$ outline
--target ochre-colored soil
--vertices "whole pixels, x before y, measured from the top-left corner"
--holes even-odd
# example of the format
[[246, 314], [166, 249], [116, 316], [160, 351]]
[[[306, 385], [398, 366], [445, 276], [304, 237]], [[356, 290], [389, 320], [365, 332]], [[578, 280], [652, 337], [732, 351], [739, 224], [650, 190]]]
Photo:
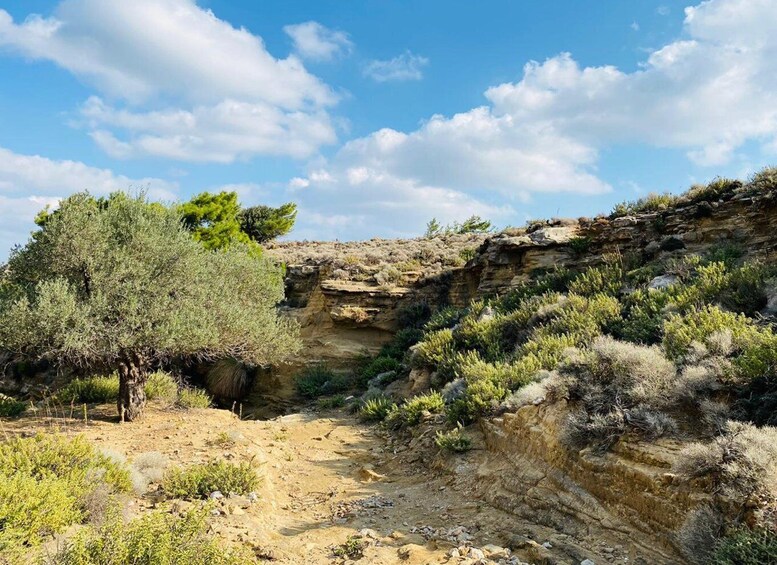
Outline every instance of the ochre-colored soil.
[[[525, 533], [527, 525], [450, 487], [445, 475], [434, 475], [422, 461], [408, 462], [407, 453], [397, 456], [379, 429], [359, 423], [354, 417], [338, 410], [322, 414], [304, 412], [267, 421], [242, 420], [228, 411], [214, 409], [182, 411], [150, 407], [140, 422], [118, 424], [109, 405], [90, 409], [86, 423], [82, 412], [78, 417], [48, 417], [28, 415], [15, 420], [0, 422], [0, 434], [51, 432], [82, 434], [100, 448], [124, 454], [129, 461], [140, 452], [159, 451], [168, 457], [171, 465], [186, 465], [222, 457], [234, 461], [253, 461], [262, 480], [256, 503], [248, 504], [245, 497], [218, 501], [219, 514], [211, 519], [211, 530], [223, 539], [251, 546], [259, 556], [273, 562], [293, 564], [336, 563], [348, 560], [333, 556], [332, 547], [361, 532], [366, 546], [359, 563], [379, 564], [474, 563], [472, 559], [450, 558], [451, 549], [460, 546], [510, 545], [510, 536]], [[193, 503], [163, 500], [152, 484], [148, 494], [128, 501], [130, 513], [145, 512], [153, 508], [180, 510]], [[220, 445], [216, 442], [223, 431], [236, 441], [231, 445]], [[518, 549], [512, 557], [534, 562], [526, 549]], [[454, 541], [449, 534], [464, 536]]]

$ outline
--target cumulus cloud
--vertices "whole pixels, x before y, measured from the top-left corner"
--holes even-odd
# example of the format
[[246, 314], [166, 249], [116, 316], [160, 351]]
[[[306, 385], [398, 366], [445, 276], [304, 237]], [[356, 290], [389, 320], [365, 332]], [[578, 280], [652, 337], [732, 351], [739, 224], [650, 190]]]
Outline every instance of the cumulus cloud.
[[[694, 163], [707, 166], [726, 164], [746, 142], [760, 143], [764, 152], [777, 148], [777, 35], [777, 0], [712, 0], [686, 10], [684, 36], [651, 53], [633, 73], [612, 66], [582, 67], [566, 52], [542, 62], [528, 62], [519, 81], [494, 86], [485, 91], [486, 105], [448, 117], [434, 116], [410, 134], [387, 128], [345, 144], [325, 167], [317, 167], [309, 176], [292, 179], [290, 186], [306, 208], [314, 208], [326, 217], [347, 216], [376, 233], [418, 233], [430, 216], [461, 219], [473, 213], [500, 219], [513, 219], [513, 209], [539, 193], [601, 194], [612, 189], [596, 172], [602, 150], [618, 145], [639, 144], [683, 150]], [[331, 225], [330, 232], [337, 235], [337, 225]]]
[[425, 57], [416, 55], [409, 51], [407, 51], [402, 54], [389, 60], [374, 60], [368, 63], [364, 69], [364, 75], [378, 82], [390, 82], [416, 80], [421, 80], [423, 77], [423, 68], [429, 64], [429, 60]]
[[353, 48], [353, 44], [346, 33], [329, 29], [315, 21], [309, 21], [300, 24], [288, 25], [283, 28], [284, 32], [292, 39], [295, 51], [301, 58], [317, 61], [330, 61], [339, 56], [349, 54]]
[[[239, 157], [264, 154], [303, 157], [311, 155], [321, 144], [334, 142], [336, 136], [326, 111], [338, 100], [332, 89], [306, 70], [296, 55], [279, 60], [268, 52], [261, 38], [242, 28], [236, 28], [189, 0], [63, 0], [49, 18], [34, 14], [16, 24], [8, 13], [0, 9], [0, 46], [6, 46], [31, 59], [51, 61], [97, 89], [104, 96], [123, 101], [127, 107], [85, 113], [96, 141], [115, 156], [155, 155], [183, 160], [226, 161]], [[226, 145], [219, 150], [208, 145], [208, 138], [226, 139]], [[93, 111], [94, 99], [84, 107]]]
[[27, 233], [34, 228], [33, 220], [36, 214], [47, 205], [55, 205], [59, 199], [77, 191], [88, 190], [93, 194], [104, 195], [117, 190], [145, 190], [152, 199], [170, 201], [177, 199], [178, 184], [155, 178], [142, 178], [134, 179], [116, 174], [109, 170], [92, 167], [80, 162], [65, 160], [54, 160], [35, 155], [22, 155], [0, 147], [0, 262], [4, 259], [12, 246], [24, 242]]

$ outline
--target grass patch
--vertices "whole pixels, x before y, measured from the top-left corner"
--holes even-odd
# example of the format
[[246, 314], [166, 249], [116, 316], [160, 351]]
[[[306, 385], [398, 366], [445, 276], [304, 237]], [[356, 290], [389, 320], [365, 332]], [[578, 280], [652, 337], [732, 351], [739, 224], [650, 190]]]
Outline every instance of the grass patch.
[[439, 431], [436, 433], [435, 442], [438, 448], [455, 453], [462, 453], [470, 450], [472, 446], [471, 443], [471, 439], [463, 433], [463, 426], [459, 423], [456, 428], [446, 432]]
[[211, 407], [212, 398], [203, 389], [189, 388], [184, 388], [179, 392], [176, 404], [178, 407], [186, 409], [202, 409]]
[[56, 397], [64, 404], [79, 403], [111, 403], [117, 401], [119, 393], [119, 379], [117, 375], [109, 376], [96, 376], [74, 379], [56, 393]]
[[150, 513], [128, 522], [123, 521], [117, 512], [101, 528], [92, 528], [76, 535], [53, 560], [59, 565], [116, 565], [125, 564], [142, 565], [171, 564], [214, 565], [240, 565], [258, 562], [248, 549], [225, 546], [224, 542], [209, 535], [207, 521], [208, 507], [177, 515], [159, 511]]
[[233, 464], [225, 461], [212, 461], [207, 463], [194, 465], [184, 468], [173, 468], [166, 473], [163, 479], [162, 486], [165, 493], [171, 498], [200, 499], [206, 498], [215, 491], [219, 491], [226, 495], [232, 493], [243, 495], [255, 490], [259, 482], [257, 475], [250, 463]]
[[150, 374], [144, 388], [148, 401], [160, 401], [173, 404], [177, 399], [178, 395], [178, 385], [175, 379], [169, 373], [162, 371], [157, 371]]
[[396, 408], [396, 404], [388, 398], [384, 396], [379, 396], [377, 397], [366, 400], [363, 406], [359, 410], [358, 415], [361, 420], [369, 422], [382, 422], [392, 410]]

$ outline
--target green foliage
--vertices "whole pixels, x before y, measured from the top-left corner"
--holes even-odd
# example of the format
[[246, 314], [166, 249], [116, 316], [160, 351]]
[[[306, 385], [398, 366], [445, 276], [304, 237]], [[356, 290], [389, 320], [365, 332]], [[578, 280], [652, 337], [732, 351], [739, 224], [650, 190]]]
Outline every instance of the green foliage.
[[457, 427], [447, 432], [437, 431], [435, 438], [435, 444], [441, 449], [457, 453], [462, 453], [470, 450], [472, 446], [471, 443], [471, 439], [463, 433], [463, 427], [460, 422]]
[[449, 329], [455, 326], [466, 313], [466, 309], [461, 309], [451, 306], [446, 306], [434, 312], [424, 326], [424, 330], [427, 332], [431, 332], [443, 329]]
[[296, 377], [295, 382], [298, 393], [303, 397], [312, 399], [324, 395], [334, 394], [348, 390], [350, 384], [345, 376], [336, 373], [324, 364], [317, 364], [308, 368]]
[[170, 374], [163, 371], [155, 371], [149, 375], [148, 379], [144, 386], [146, 396], [149, 401], [161, 401], [171, 403], [175, 402], [178, 397], [178, 385], [175, 379]]
[[380, 396], [366, 400], [358, 413], [360, 419], [370, 422], [380, 422], [384, 420], [390, 412], [396, 408], [396, 404], [386, 397], [384, 396]]
[[[94, 376], [74, 379], [56, 392], [56, 398], [63, 403], [67, 404], [74, 403], [111, 403], [117, 401], [119, 394], [119, 378], [116, 374], [109, 376]], [[178, 386], [172, 376], [162, 371], [157, 371], [150, 374], [144, 388], [148, 400], [159, 400], [173, 402], [178, 398]]]
[[451, 329], [442, 329], [427, 333], [423, 340], [419, 343], [415, 351], [414, 362], [419, 364], [433, 367], [437, 367], [444, 364], [453, 357], [454, 349], [453, 345], [454, 343], [453, 333]]
[[442, 235], [457, 234], [484, 233], [490, 232], [494, 230], [494, 226], [489, 220], [485, 220], [475, 214], [465, 220], [461, 223], [455, 221], [451, 224], [443, 226], [438, 222], [436, 218], [432, 218], [426, 225], [425, 237], [429, 238]]
[[245, 495], [255, 490], [259, 483], [259, 479], [251, 464], [247, 462], [235, 464], [224, 461], [212, 461], [207, 463], [192, 465], [185, 468], [174, 468], [167, 471], [163, 479], [162, 487], [166, 495], [172, 498], [178, 498], [191, 499], [206, 498], [215, 491], [219, 491], [225, 495], [231, 493]]
[[182, 388], [178, 394], [176, 402], [176, 406], [186, 409], [202, 409], [209, 408], [211, 405], [212, 399], [205, 390], [195, 388]]
[[360, 371], [360, 382], [365, 385], [366, 383], [380, 374], [392, 371], [398, 371], [401, 366], [400, 362], [394, 358], [386, 356], [378, 356], [368, 362]]
[[706, 185], [698, 184], [693, 185], [681, 198], [691, 203], [695, 203], [705, 201], [715, 201], [720, 199], [723, 195], [732, 193], [743, 186], [741, 181], [721, 177], [717, 177]]
[[351, 559], [352, 560], [357, 560], [362, 558], [364, 549], [366, 545], [364, 541], [360, 537], [354, 536], [350, 536], [345, 543], [332, 547], [332, 552], [335, 557]]
[[711, 561], [718, 565], [760, 565], [768, 563], [777, 563], [777, 535], [774, 531], [764, 528], [751, 529], [743, 527], [730, 532], [717, 544]]
[[749, 191], [762, 193], [777, 189], [777, 167], [773, 166], [766, 167], [753, 175], [746, 185], [747, 190]]
[[57, 399], [66, 404], [75, 403], [111, 403], [117, 401], [119, 394], [119, 380], [118, 375], [113, 375], [109, 376], [96, 376], [74, 379], [56, 393]]
[[242, 231], [238, 216], [240, 209], [237, 193], [233, 192], [222, 192], [215, 194], [204, 192], [192, 198], [189, 202], [181, 204], [179, 208], [183, 221], [183, 225], [191, 232], [194, 239], [202, 243], [205, 248], [211, 250], [225, 249], [235, 243], [249, 244], [250, 240], [249, 236]]
[[698, 310], [681, 315], [672, 313], [665, 322], [664, 327], [663, 347], [669, 357], [673, 359], [681, 359], [688, 351], [693, 342], [704, 343], [711, 335], [721, 332], [731, 332], [735, 342], [742, 344], [754, 333], [755, 329], [751, 321], [741, 314], [723, 311], [718, 307], [709, 305]]
[[577, 255], [581, 255], [587, 252], [590, 248], [592, 241], [590, 237], [580, 236], [582, 237], [574, 237], [569, 240], [568, 244], [571, 250]]
[[443, 412], [445, 407], [445, 403], [443, 398], [439, 392], [432, 392], [415, 396], [409, 399], [399, 406], [397, 406], [390, 410], [385, 419], [388, 425], [393, 428], [406, 427], [417, 425], [419, 423], [424, 412], [428, 412], [434, 414]]
[[82, 522], [90, 518], [89, 500], [96, 493], [104, 492], [106, 497], [132, 490], [128, 470], [113, 460], [95, 450], [80, 436], [71, 440], [54, 433], [27, 438], [13, 438], [0, 443], [0, 536], [0, 555], [7, 555], [13, 558], [20, 557], [27, 548], [39, 545], [50, 535], [60, 532], [72, 524]]
[[20, 415], [27, 409], [27, 404], [4, 394], [0, 394], [0, 417], [5, 417], [12, 418]]
[[252, 240], [260, 244], [273, 240], [290, 232], [296, 220], [297, 206], [293, 203], [286, 203], [276, 208], [262, 205], [248, 208], [239, 212], [238, 218], [242, 231]]
[[613, 296], [617, 296], [621, 291], [624, 281], [624, 275], [622, 267], [616, 263], [610, 263], [599, 267], [589, 268], [578, 275], [569, 283], [568, 288], [570, 292], [586, 296], [590, 296], [596, 294], [605, 294]]
[[341, 394], [332, 396], [318, 399], [316, 404], [318, 409], [322, 410], [326, 410], [340, 408], [345, 406], [346, 401], [346, 397]]
[[98, 529], [88, 529], [77, 534], [53, 560], [60, 565], [123, 565], [131, 563], [135, 565], [176, 564], [207, 565], [240, 565], [258, 562], [248, 549], [231, 548], [209, 535], [207, 522], [208, 506], [178, 515], [157, 511], [146, 514], [127, 523], [123, 521], [118, 513], [114, 513], [108, 521]]
[[[281, 269], [242, 246], [234, 245], [218, 253], [205, 250], [182, 227], [178, 213], [162, 206], [151, 206], [142, 198], [116, 194], [101, 208], [87, 192], [69, 196], [26, 246], [12, 251], [7, 278], [17, 297], [0, 303], [0, 347], [25, 358], [46, 359], [65, 365], [102, 365], [128, 372], [132, 366], [139, 374], [132, 387], [141, 386], [151, 366], [161, 360], [177, 357], [221, 358], [228, 355], [251, 364], [266, 364], [280, 361], [298, 348], [295, 324], [278, 316], [275, 305], [284, 297]], [[142, 397], [136, 396], [141, 407], [130, 406], [129, 420], [142, 410]]]
[[652, 193], [634, 202], [624, 202], [616, 205], [611, 214], [611, 218], [640, 214], [641, 213], [655, 212], [667, 210], [675, 205], [679, 198], [669, 193], [658, 194]]

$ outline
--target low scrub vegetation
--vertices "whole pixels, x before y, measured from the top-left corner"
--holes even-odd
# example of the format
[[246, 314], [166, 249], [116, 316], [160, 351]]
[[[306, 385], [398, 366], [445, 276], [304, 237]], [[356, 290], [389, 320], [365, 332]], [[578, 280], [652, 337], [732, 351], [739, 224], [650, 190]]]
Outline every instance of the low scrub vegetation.
[[167, 471], [163, 478], [162, 485], [165, 494], [171, 498], [198, 499], [208, 498], [212, 493], [218, 491], [225, 495], [232, 493], [242, 495], [248, 494], [256, 489], [259, 482], [257, 474], [249, 462], [235, 464], [224, 461], [212, 461], [204, 464], [193, 465], [185, 468], [174, 468]]
[[61, 435], [49, 434], [26, 438], [13, 438], [0, 443], [0, 535], [0, 555], [5, 556], [13, 563], [24, 561], [29, 549], [37, 547], [52, 535], [63, 531], [73, 524], [84, 523], [88, 521], [99, 522], [116, 497], [133, 489], [129, 469], [110, 457], [95, 450], [82, 438], [68, 439]]
[[453, 429], [447, 432], [437, 431], [435, 439], [435, 443], [440, 449], [456, 453], [462, 453], [470, 450], [472, 446], [472, 441], [463, 431], [463, 426], [459, 424]]
[[126, 522], [115, 512], [105, 524], [98, 528], [90, 528], [75, 535], [54, 558], [54, 562], [60, 565], [122, 565], [130, 563], [138, 565], [153, 565], [161, 563], [203, 565], [240, 565], [258, 562], [248, 549], [231, 547], [211, 536], [208, 532], [207, 518], [208, 507], [176, 515], [158, 510]]
[[26, 411], [27, 404], [4, 394], [0, 394], [0, 417], [12, 418], [20, 415]]
[[326, 395], [330, 395], [346, 391], [350, 388], [351, 384], [347, 376], [335, 372], [323, 364], [317, 364], [310, 367], [297, 376], [295, 380], [296, 388], [299, 395], [305, 398], [312, 399]]

